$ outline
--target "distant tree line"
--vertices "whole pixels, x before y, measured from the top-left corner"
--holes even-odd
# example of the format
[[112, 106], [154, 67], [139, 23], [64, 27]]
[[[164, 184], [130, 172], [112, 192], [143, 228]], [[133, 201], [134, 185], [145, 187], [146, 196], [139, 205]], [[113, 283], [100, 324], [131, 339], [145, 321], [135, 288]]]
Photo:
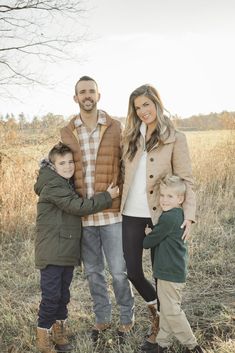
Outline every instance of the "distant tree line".
[[[15, 131], [36, 130], [40, 130], [44, 131], [48, 129], [53, 130], [61, 126], [63, 126], [68, 119], [61, 115], [49, 113], [41, 117], [35, 116], [30, 122], [25, 116], [23, 112], [16, 117], [12, 114], [0, 115], [0, 131], [7, 130]], [[172, 121], [177, 128], [181, 130], [210, 130], [231, 129], [235, 129], [235, 112], [230, 112], [224, 111], [220, 113], [211, 113], [207, 115], [194, 115], [188, 118], [183, 119], [176, 115], [172, 117]], [[125, 125], [125, 118], [121, 117], [114, 117], [119, 120]]]
[[173, 118], [174, 125], [180, 130], [212, 130], [231, 129], [235, 129], [235, 112], [232, 112], [224, 111], [220, 113], [211, 113], [207, 115], [194, 115], [188, 118], [184, 119], [183, 119], [176, 115]]
[[42, 129], [53, 128], [64, 125], [65, 119], [62, 115], [56, 115], [52, 113], [49, 113], [41, 117], [35, 116], [33, 117], [32, 121], [30, 121], [25, 117], [24, 113], [20, 113], [16, 118], [12, 113], [10, 114], [6, 114], [5, 116], [1, 115], [0, 116], [0, 125], [1, 129], [9, 130], [15, 130]]
[[53, 138], [53, 136], [59, 136], [59, 131], [61, 127], [65, 125], [65, 118], [61, 115], [57, 115], [49, 113], [41, 117], [34, 116], [31, 122], [25, 116], [23, 112], [16, 117], [12, 114], [6, 114], [6, 116], [0, 115], [0, 139], [2, 145], [16, 145], [24, 143], [31, 144], [39, 144], [46, 139]]

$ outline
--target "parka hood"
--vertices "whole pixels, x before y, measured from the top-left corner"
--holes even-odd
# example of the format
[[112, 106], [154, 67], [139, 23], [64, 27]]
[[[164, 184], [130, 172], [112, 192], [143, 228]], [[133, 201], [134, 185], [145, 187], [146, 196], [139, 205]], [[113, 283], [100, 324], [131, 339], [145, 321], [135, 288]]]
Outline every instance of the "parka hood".
[[40, 168], [36, 183], [34, 185], [34, 190], [37, 195], [41, 195], [40, 194], [44, 186], [52, 181], [58, 175], [53, 164], [47, 159], [43, 159], [40, 163]]

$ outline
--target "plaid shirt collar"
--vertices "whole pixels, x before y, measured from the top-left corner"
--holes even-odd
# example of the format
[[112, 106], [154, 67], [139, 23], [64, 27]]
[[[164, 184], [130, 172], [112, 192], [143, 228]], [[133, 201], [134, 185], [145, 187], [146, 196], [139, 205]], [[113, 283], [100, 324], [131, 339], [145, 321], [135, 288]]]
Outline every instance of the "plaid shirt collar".
[[[106, 114], [102, 110], [98, 110], [98, 116], [97, 123], [96, 127], [98, 124], [102, 125], [106, 125], [107, 123]], [[80, 113], [75, 120], [74, 123], [76, 128], [81, 126], [84, 125], [84, 124], [81, 118], [81, 117]]]

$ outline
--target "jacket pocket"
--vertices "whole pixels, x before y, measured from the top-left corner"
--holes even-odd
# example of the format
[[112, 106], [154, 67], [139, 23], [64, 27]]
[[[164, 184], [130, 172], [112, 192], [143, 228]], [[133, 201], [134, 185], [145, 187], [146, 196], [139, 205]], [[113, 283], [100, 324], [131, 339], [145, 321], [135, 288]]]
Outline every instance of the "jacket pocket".
[[67, 228], [65, 229], [62, 228], [60, 231], [59, 242], [59, 247], [58, 256], [61, 257], [73, 259], [80, 259], [80, 248], [81, 234], [81, 230], [77, 227], [71, 227]]
[[54, 241], [53, 240], [53, 236], [51, 232], [52, 231], [51, 229], [45, 230], [45, 226], [37, 226], [36, 230], [35, 249], [35, 260], [36, 264], [41, 263], [41, 261], [47, 261], [53, 257], [56, 250], [56, 245]]

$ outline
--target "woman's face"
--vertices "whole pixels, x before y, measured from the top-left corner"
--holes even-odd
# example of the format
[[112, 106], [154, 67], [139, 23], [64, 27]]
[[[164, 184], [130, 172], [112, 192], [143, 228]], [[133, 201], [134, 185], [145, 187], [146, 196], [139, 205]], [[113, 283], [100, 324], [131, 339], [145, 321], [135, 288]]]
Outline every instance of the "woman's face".
[[152, 125], [156, 125], [157, 113], [156, 107], [154, 103], [147, 97], [143, 95], [139, 96], [134, 100], [134, 105], [136, 113], [140, 120], [144, 122], [145, 124], [149, 126]]

